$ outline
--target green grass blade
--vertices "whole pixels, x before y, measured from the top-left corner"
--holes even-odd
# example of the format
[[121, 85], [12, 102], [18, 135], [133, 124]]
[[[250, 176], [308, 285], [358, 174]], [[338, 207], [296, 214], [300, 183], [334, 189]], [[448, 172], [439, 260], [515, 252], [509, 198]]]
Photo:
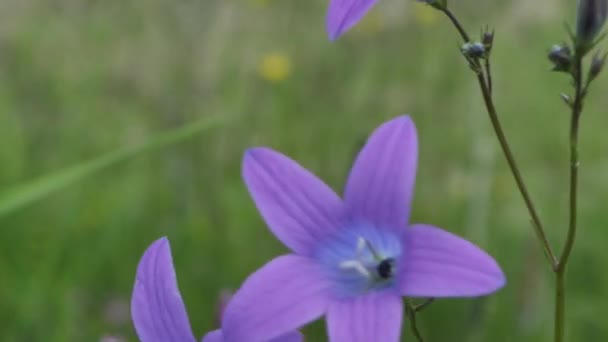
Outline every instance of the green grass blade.
[[137, 145], [124, 147], [92, 159], [40, 177], [22, 184], [17, 185], [10, 189], [0, 193], [0, 218], [21, 209], [55, 192], [84, 179], [103, 169], [128, 160], [138, 155], [187, 140], [207, 130], [229, 122], [229, 116], [206, 118], [173, 130], [161, 133]]

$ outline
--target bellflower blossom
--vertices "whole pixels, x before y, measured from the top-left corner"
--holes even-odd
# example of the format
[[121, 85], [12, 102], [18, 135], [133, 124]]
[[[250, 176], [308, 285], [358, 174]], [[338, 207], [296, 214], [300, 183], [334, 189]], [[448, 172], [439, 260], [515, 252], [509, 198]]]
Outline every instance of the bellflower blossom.
[[356, 159], [347, 182], [343, 201], [321, 181], [288, 157], [267, 148], [254, 148], [245, 153], [243, 164], [243, 176], [257, 207], [270, 229], [293, 253], [277, 257], [250, 276], [234, 296], [223, 316], [223, 330], [226, 341], [261, 341], [276, 337], [326, 315], [329, 340], [336, 342], [399, 341], [401, 331], [403, 304], [401, 297], [470, 297], [490, 294], [505, 285], [504, 274], [493, 258], [471, 243], [444, 230], [426, 224], [408, 224], [417, 165], [417, 136], [415, 126], [409, 117], [402, 116], [383, 124], [371, 136]]
[[[192, 332], [186, 310], [179, 291], [173, 264], [169, 242], [164, 237], [151, 244], [142, 257], [138, 266], [136, 280], [133, 291], [131, 303], [131, 314], [137, 334], [141, 342], [197, 342]], [[298, 331], [291, 331], [270, 342], [302, 342], [302, 336]], [[207, 334], [202, 342], [220, 342], [224, 341], [221, 329]]]
[[378, 0], [330, 0], [326, 21], [326, 26], [328, 34], [330, 40], [335, 40], [359, 22], [370, 9], [376, 4]]

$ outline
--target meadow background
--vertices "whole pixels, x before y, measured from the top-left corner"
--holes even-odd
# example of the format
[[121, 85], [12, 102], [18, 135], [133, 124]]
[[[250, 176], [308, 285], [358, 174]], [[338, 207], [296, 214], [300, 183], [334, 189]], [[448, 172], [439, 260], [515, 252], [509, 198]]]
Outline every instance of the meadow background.
[[[162, 235], [170, 238], [180, 287], [197, 337], [217, 326], [217, 304], [221, 291], [237, 288], [246, 276], [274, 256], [286, 251], [267, 230], [240, 178], [240, 162], [245, 148], [263, 144], [285, 152], [341, 192], [352, 158], [368, 134], [382, 121], [409, 112], [419, 128], [420, 160], [412, 221], [431, 223], [465, 236], [493, 254], [507, 273], [508, 286], [494, 296], [476, 300], [439, 300], [419, 315], [419, 324], [427, 341], [549, 341], [552, 334], [553, 287], [551, 274], [533, 234], [525, 209], [491, 129], [473, 76], [459, 54], [459, 38], [447, 21], [428, 8], [408, 0], [385, 0], [355, 29], [334, 44], [327, 41], [324, 26], [326, 0], [2, 0], [0, 4], [0, 341], [11, 341], [136, 341], [128, 308], [137, 262], [147, 246]], [[493, 58], [496, 100], [503, 123], [553, 244], [559, 250], [567, 229], [567, 137], [569, 114], [557, 95], [570, 88], [566, 76], [549, 72], [546, 49], [566, 38], [563, 21], [573, 22], [575, 1], [536, 0], [491, 1], [455, 0], [450, 3], [472, 34], [489, 23], [497, 29]], [[567, 307], [568, 341], [608, 341], [608, 204], [607, 74], [591, 90], [581, 126], [580, 228], [569, 270]], [[306, 327], [307, 341], [325, 341], [323, 322]], [[403, 341], [414, 340], [404, 323]]]

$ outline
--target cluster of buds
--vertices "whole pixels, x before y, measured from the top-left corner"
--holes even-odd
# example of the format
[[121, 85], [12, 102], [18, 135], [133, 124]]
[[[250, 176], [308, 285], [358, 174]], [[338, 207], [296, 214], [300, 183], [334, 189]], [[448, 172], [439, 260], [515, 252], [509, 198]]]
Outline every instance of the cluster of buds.
[[494, 31], [489, 31], [491, 30], [487, 29], [482, 32], [480, 42], [468, 42], [462, 45], [461, 51], [465, 57], [470, 60], [474, 60], [479, 59], [488, 58], [493, 45], [494, 39]]
[[[548, 59], [552, 62], [554, 71], [572, 73], [573, 69], [572, 67], [575, 59], [582, 59], [585, 55], [591, 51], [603, 36], [600, 33], [606, 21], [608, 13], [608, 0], [579, 0], [577, 9], [576, 32], [571, 34], [572, 42], [572, 46], [565, 44], [557, 44], [552, 47], [548, 54]], [[599, 52], [596, 52], [592, 60], [588, 73], [588, 82], [594, 80], [601, 72], [605, 63], [606, 55]]]

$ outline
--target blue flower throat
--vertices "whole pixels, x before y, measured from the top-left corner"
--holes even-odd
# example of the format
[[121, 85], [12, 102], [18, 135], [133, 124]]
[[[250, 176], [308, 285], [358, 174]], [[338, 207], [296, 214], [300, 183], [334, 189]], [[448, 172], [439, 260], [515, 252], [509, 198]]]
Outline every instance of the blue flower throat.
[[363, 294], [370, 291], [380, 290], [392, 287], [396, 282], [396, 278], [398, 266], [397, 261], [401, 253], [401, 247], [398, 238], [389, 232], [379, 230], [374, 227], [365, 226], [350, 232], [345, 231], [332, 239], [319, 250], [317, 257], [326, 267], [331, 278], [334, 282], [336, 291], [339, 296], [349, 297]]
[[[390, 257], [383, 257], [374, 247], [369, 240], [359, 236], [357, 240], [356, 259], [342, 261], [339, 265], [340, 268], [345, 271], [353, 271], [357, 273], [361, 276], [371, 281], [371, 287], [376, 283], [380, 283], [388, 281], [392, 279], [394, 273], [395, 263], [395, 259]], [[370, 256], [372, 257], [370, 261]]]

